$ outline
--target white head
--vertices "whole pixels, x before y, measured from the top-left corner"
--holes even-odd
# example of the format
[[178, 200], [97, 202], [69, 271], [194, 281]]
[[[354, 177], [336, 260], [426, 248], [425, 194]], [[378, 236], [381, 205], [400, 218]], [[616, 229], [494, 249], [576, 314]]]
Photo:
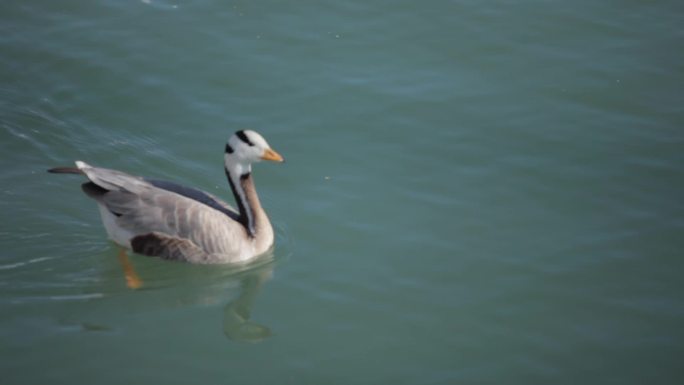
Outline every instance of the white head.
[[272, 149], [261, 135], [254, 131], [250, 130], [240, 130], [233, 134], [229, 139], [225, 148], [224, 160], [226, 169], [233, 175], [238, 177], [247, 173], [251, 172], [251, 164], [262, 160], [266, 160], [278, 162], [284, 162], [283, 157]]

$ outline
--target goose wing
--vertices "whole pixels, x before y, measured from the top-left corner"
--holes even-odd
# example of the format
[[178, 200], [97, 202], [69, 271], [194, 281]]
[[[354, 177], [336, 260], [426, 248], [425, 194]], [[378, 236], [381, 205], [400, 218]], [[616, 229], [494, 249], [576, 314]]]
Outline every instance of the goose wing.
[[221, 255], [206, 252], [191, 241], [186, 239], [174, 238], [158, 232], [152, 232], [143, 235], [139, 235], [131, 239], [131, 247], [133, 251], [140, 254], [160, 257], [167, 260], [186, 261], [197, 263], [205, 263], [220, 262], [222, 259]]
[[[212, 195], [198, 190], [188, 189], [185, 194], [160, 187], [158, 181], [150, 181], [115, 170], [93, 167], [78, 161], [77, 166], [95, 186], [84, 186], [85, 191], [116, 216], [116, 224], [133, 235], [131, 246], [138, 245], [134, 251], [149, 255], [157, 255], [172, 259], [180, 259], [196, 262], [209, 262], [227, 255], [239, 255], [247, 238], [245, 229], [235, 219], [237, 215], [228, 205]], [[193, 199], [188, 191], [203, 194], [204, 201]]]

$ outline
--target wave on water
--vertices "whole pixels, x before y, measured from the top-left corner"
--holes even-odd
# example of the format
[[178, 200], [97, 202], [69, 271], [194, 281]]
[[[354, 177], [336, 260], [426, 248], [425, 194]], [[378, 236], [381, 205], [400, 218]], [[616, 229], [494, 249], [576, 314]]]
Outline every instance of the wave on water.
[[9, 270], [24, 266], [31, 264], [38, 263], [49, 260], [55, 258], [53, 257], [37, 257], [39, 258], [35, 258], [24, 261], [12, 263], [8, 264], [0, 265], [0, 270]]
[[159, 9], [166, 10], [175, 10], [179, 8], [179, 4], [171, 4], [167, 2], [154, 0], [141, 0], [142, 3]]

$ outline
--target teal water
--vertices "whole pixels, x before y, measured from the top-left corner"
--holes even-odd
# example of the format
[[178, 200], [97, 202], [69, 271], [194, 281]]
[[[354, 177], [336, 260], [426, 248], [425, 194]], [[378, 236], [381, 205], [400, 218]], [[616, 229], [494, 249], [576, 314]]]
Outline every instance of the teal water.
[[[26, 2], [9, 0], [0, 5], [0, 361], [2, 384], [190, 384], [472, 384], [678, 384], [684, 381], [681, 359], [684, 355], [684, 129], [684, 7], [681, 2], [439, 1], [92, 1]], [[234, 130], [255, 128], [288, 160], [285, 165], [258, 164], [254, 171], [257, 188], [278, 234], [275, 252], [256, 267], [191, 266], [131, 254], [130, 259], [145, 286], [128, 290], [115, 247], [106, 239], [95, 204], [80, 192], [78, 177], [45, 174], [45, 169], [81, 160], [142, 175], [178, 181], [231, 199], [222, 168], [223, 144]]]

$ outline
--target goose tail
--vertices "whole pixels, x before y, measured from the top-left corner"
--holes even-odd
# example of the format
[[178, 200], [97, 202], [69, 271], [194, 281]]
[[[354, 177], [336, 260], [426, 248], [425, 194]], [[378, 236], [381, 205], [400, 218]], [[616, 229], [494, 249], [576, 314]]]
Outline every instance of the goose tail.
[[83, 168], [90, 167], [89, 165], [81, 161], [77, 161], [75, 162], [77, 166], [78, 167], [55, 167], [47, 170], [47, 172], [51, 173], [62, 174], [76, 174], [85, 175], [85, 174], [82, 170]]

